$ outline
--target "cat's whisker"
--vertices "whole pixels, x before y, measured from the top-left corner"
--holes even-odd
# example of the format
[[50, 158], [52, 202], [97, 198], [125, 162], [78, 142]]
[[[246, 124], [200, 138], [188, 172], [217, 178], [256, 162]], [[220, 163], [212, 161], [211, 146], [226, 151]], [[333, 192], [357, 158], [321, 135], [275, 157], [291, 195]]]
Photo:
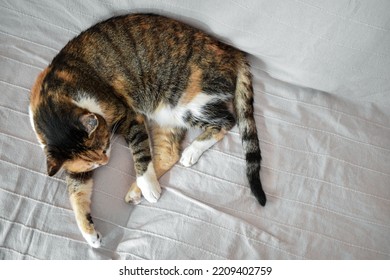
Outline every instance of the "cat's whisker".
[[112, 140], [109, 141], [111, 141], [111, 145], [117, 141], [119, 137], [119, 135], [116, 135], [116, 134], [112, 136]]
[[111, 147], [114, 142], [115, 144], [115, 142], [118, 138], [118, 134], [117, 136], [116, 131], [119, 127], [119, 125], [120, 124], [116, 123], [113, 128], [110, 136], [110, 145]]

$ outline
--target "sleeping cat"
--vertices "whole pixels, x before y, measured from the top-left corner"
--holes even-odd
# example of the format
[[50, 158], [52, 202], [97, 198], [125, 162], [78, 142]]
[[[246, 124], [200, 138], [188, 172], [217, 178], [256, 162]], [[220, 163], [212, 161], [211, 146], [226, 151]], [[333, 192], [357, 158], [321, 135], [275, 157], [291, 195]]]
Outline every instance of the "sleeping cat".
[[[115, 132], [123, 135], [133, 155], [137, 179], [130, 188], [125, 198], [126, 202], [139, 203], [142, 195], [148, 202], [157, 202], [162, 191], [157, 179], [170, 169], [178, 160], [187, 167], [196, 163], [203, 152], [222, 139], [237, 121], [246, 157], [246, 173], [251, 190], [261, 205], [265, 206], [266, 198], [259, 177], [261, 155], [253, 113], [253, 93], [250, 69], [244, 53], [219, 42], [198, 30], [171, 19], [156, 15], [134, 14], [112, 18], [93, 26], [70, 41], [38, 77], [31, 91], [29, 110], [33, 129], [46, 154], [48, 175], [53, 177], [62, 167], [67, 173], [66, 179], [71, 203], [80, 230], [89, 244], [94, 247], [100, 247], [101, 237], [94, 227], [90, 212], [92, 185], [92, 170], [107, 163], [109, 159], [111, 134]], [[183, 152], [180, 158], [180, 146], [187, 129], [195, 126], [204, 130]]]

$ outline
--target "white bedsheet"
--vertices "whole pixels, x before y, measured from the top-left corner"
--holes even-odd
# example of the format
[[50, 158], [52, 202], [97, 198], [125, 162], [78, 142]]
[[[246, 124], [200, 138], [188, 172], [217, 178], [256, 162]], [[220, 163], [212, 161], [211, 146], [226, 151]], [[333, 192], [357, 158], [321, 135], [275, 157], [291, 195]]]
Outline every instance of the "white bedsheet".
[[[385, 0], [346, 1], [342, 0], [260, 0], [178, 1], [72, 0], [1, 0], [0, 5], [0, 259], [390, 259], [390, 2]], [[151, 12], [166, 15], [191, 24], [249, 53], [254, 77], [256, 118], [263, 158], [261, 177], [269, 202], [263, 209], [251, 194], [244, 174], [245, 166], [240, 139], [236, 128], [204, 155], [194, 167], [186, 168], [178, 164], [160, 180], [163, 190], [161, 199], [155, 205], [145, 201], [136, 206], [126, 204], [123, 199], [134, 177], [132, 157], [119, 136], [115, 142], [110, 163], [95, 173], [95, 186], [92, 202], [92, 214], [96, 226], [104, 237], [102, 248], [93, 249], [83, 239], [77, 227], [68, 199], [63, 173], [51, 178], [47, 176], [44, 155], [37, 142], [29, 123], [28, 110], [29, 89], [38, 74], [70, 39], [94, 23], [112, 16], [135, 12]], [[185, 146], [200, 132], [191, 131]]]

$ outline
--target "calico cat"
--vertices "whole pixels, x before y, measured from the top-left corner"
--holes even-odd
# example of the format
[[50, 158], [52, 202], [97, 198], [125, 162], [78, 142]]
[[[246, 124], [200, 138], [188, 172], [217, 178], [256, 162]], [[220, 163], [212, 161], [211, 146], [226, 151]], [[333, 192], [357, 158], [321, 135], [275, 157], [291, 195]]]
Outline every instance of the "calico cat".
[[112, 18], [93, 26], [73, 39], [63, 48], [46, 69], [41, 72], [32, 88], [29, 107], [32, 126], [46, 154], [48, 175], [53, 177], [62, 167], [67, 173], [66, 179], [71, 203], [80, 230], [89, 244], [94, 247], [100, 247], [101, 237], [94, 227], [90, 212], [92, 185], [92, 170], [109, 162], [111, 136], [114, 132], [123, 135], [133, 155], [137, 179], [130, 188], [125, 198], [126, 202], [139, 203], [142, 194], [148, 202], [156, 202], [162, 193], [157, 179], [170, 169], [180, 158], [180, 145], [188, 128], [197, 127], [205, 130], [182, 153], [180, 161], [186, 167], [196, 163], [203, 152], [220, 140], [238, 122], [247, 164], [246, 173], [251, 190], [261, 205], [265, 206], [266, 198], [259, 177], [261, 156], [256, 127], [253, 115], [253, 91], [249, 64], [244, 53], [217, 41], [200, 31], [177, 21], [162, 16], [147, 14], [134, 14]]

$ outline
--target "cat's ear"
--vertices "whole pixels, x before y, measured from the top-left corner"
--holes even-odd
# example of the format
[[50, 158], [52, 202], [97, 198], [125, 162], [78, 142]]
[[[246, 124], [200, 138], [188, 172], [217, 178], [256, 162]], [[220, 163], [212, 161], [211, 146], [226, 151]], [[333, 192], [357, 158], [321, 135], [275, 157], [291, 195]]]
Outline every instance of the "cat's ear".
[[56, 174], [61, 168], [64, 162], [65, 161], [61, 160], [55, 158], [50, 155], [47, 155], [47, 172], [49, 176], [52, 176]]
[[80, 117], [80, 120], [84, 127], [86, 132], [87, 132], [89, 137], [90, 137], [93, 132], [95, 131], [99, 124], [99, 123], [98, 119], [96, 115], [92, 113], [88, 113], [83, 115]]

